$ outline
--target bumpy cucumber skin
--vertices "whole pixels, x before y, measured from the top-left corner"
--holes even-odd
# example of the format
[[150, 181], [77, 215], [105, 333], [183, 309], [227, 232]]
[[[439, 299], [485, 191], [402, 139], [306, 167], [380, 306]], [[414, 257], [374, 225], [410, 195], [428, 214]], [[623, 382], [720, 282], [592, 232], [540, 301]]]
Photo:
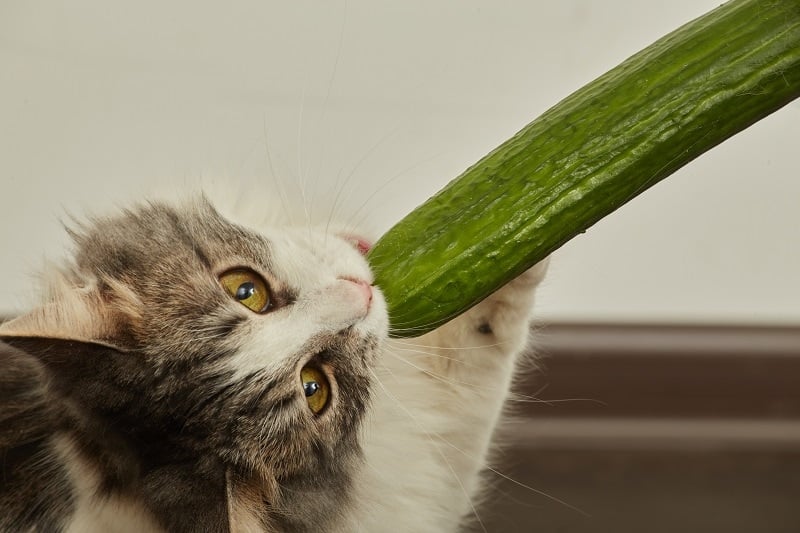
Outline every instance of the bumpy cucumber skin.
[[414, 336], [426, 333], [464, 311], [614, 210], [715, 145], [800, 96], [800, 0], [733, 0], [671, 33], [557, 104], [470, 168], [393, 227], [376, 243], [369, 256], [378, 283], [387, 299], [393, 336]]

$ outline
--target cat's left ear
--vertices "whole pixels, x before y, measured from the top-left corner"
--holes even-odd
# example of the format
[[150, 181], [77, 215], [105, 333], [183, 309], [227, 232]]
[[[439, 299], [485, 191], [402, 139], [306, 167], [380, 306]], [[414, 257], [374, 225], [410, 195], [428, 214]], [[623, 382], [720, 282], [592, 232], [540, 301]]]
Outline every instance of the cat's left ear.
[[0, 341], [25, 352], [37, 359], [48, 371], [55, 385], [74, 398], [82, 398], [87, 394], [99, 395], [98, 384], [87, 381], [88, 377], [102, 374], [109, 369], [124, 369], [132, 363], [121, 340], [130, 320], [117, 301], [93, 287], [61, 286], [48, 302], [24, 315], [0, 325]]
[[100, 343], [77, 341], [68, 339], [37, 336], [11, 336], [4, 331], [0, 335], [0, 346], [8, 345], [32, 356], [48, 370], [56, 385], [77, 397], [81, 397], [87, 390], [81, 390], [94, 385], [86, 378], [102, 374], [105, 369], [126, 364], [132, 359], [112, 346]]
[[62, 286], [48, 302], [19, 317], [0, 325], [0, 340], [15, 338], [29, 338], [28, 350], [38, 338], [45, 344], [58, 340], [68, 343], [89, 343], [125, 351], [125, 334], [138, 316], [138, 300], [124, 288], [109, 286], [103, 291], [92, 285], [66, 287]]

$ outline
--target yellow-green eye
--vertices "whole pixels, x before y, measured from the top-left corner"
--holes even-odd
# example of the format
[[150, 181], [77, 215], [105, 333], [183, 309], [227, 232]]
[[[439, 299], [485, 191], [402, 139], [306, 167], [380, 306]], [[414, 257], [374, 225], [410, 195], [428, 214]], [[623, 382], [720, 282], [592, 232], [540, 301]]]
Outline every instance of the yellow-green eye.
[[318, 414], [325, 408], [328, 403], [330, 396], [330, 385], [324, 373], [320, 370], [312, 366], [307, 366], [302, 369], [300, 375], [304, 393], [309, 407], [313, 413]]
[[235, 269], [222, 274], [219, 279], [221, 284], [228, 294], [245, 306], [256, 313], [262, 313], [268, 309], [270, 302], [270, 297], [266, 282], [260, 276], [251, 270], [241, 269]]

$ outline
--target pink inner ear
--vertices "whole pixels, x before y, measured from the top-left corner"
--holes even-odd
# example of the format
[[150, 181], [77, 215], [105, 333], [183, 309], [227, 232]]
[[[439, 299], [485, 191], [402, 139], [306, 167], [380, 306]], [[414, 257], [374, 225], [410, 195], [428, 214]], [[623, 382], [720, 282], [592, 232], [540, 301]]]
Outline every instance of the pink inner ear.
[[373, 243], [366, 239], [361, 236], [353, 234], [342, 234], [341, 237], [352, 244], [362, 255], [366, 255], [372, 247]]

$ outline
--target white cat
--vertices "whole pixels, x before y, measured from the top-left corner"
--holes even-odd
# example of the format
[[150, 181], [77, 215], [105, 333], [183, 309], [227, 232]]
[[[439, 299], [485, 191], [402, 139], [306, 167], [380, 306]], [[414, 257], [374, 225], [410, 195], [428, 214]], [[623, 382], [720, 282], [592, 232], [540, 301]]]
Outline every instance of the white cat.
[[534, 290], [544, 274], [544, 265], [535, 267], [463, 315], [423, 337], [391, 340], [385, 302], [364, 258], [365, 241], [321, 227], [289, 227], [275, 221], [236, 225], [204, 200], [179, 204], [149, 203], [74, 229], [75, 256], [54, 274], [42, 305], [0, 327], [0, 524], [1, 530], [82, 531], [221, 531], [432, 532], [455, 531], [473, 515], [482, 470], [519, 355], [525, 348]]

